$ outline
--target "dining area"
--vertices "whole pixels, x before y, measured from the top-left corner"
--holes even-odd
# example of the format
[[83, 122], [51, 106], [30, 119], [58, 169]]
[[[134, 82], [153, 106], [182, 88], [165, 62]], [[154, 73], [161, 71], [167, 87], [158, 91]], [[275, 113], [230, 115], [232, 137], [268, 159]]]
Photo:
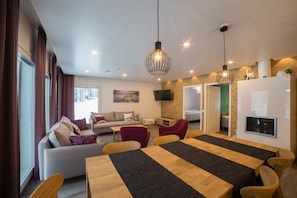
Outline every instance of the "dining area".
[[138, 147], [124, 152], [107, 153], [104, 155], [86, 158], [86, 191], [87, 197], [241, 197], [240, 190], [247, 186], [259, 185], [258, 183], [261, 176], [261, 167], [267, 164], [267, 160], [278, 155], [279, 148], [223, 135], [218, 133], [211, 133], [191, 137], [166, 143], [150, 146], [142, 148]]

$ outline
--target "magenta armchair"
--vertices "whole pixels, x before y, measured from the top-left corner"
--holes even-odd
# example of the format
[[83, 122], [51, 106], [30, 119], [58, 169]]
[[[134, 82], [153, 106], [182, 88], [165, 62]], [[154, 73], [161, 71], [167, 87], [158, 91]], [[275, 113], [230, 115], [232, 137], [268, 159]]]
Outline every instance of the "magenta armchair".
[[126, 127], [121, 127], [121, 128], [120, 132], [122, 141], [126, 141], [133, 140], [137, 141], [141, 144], [141, 148], [146, 147], [147, 147], [150, 136], [151, 133], [148, 131], [146, 127], [136, 126], [124, 126]]
[[185, 136], [188, 128], [188, 120], [182, 119], [181, 119], [177, 121], [175, 125], [168, 127], [160, 127], [159, 130], [159, 134], [160, 136], [172, 134], [178, 135], [181, 138], [179, 139], [184, 139]]

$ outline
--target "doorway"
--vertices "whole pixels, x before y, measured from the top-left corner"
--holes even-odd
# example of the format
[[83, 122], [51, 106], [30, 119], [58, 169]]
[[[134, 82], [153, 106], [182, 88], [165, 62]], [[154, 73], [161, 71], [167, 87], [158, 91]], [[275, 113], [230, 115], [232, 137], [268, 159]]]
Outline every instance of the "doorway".
[[202, 92], [202, 85], [200, 84], [194, 84], [196, 85], [184, 86], [183, 89], [183, 99], [184, 97], [183, 104], [183, 118], [188, 120], [189, 122], [189, 129], [202, 129], [202, 126], [200, 120], [204, 120], [202, 118]]
[[231, 129], [230, 128], [231, 124], [230, 120], [231, 120], [230, 114], [231, 110], [231, 84], [227, 84], [209, 83], [210, 84], [205, 84], [204, 93], [204, 99], [205, 103], [204, 104], [205, 114], [203, 122], [204, 122], [204, 126], [205, 126], [203, 130], [207, 133], [215, 132], [219, 132], [222, 134], [228, 135], [229, 137]]

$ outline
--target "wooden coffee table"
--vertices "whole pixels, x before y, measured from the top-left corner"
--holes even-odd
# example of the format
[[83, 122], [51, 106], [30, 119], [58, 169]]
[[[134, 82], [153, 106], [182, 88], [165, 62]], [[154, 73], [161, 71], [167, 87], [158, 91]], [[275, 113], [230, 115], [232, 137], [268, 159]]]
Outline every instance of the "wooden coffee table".
[[115, 136], [117, 136], [117, 141], [121, 140], [120, 139], [119, 136], [121, 127], [127, 127], [125, 126], [134, 127], [139, 127], [139, 126], [147, 128], [146, 126], [139, 124], [137, 125], [125, 125], [110, 127], [113, 132], [113, 139], [115, 142]]

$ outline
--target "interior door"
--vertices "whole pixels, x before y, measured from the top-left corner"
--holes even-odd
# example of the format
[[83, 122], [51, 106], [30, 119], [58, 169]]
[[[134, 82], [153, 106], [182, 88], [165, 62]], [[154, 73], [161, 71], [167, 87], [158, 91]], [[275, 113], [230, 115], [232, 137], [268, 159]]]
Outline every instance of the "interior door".
[[220, 100], [220, 87], [218, 86], [207, 86], [206, 89], [206, 131], [207, 133], [214, 132], [220, 132], [220, 105], [221, 107]]

